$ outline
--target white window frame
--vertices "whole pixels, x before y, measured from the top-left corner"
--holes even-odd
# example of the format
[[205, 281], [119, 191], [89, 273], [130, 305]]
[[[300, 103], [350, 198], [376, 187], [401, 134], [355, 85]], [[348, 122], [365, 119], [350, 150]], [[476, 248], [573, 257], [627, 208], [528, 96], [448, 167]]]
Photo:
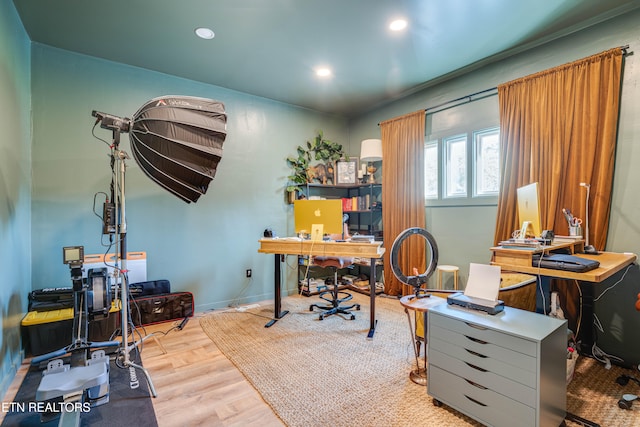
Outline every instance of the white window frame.
[[[499, 127], [494, 127], [473, 132], [473, 159], [472, 163], [473, 171], [473, 197], [496, 197], [499, 195], [500, 175], [501, 177], [499, 153], [500, 147], [499, 145], [500, 131]], [[481, 145], [485, 137], [489, 137], [494, 135], [497, 139], [498, 151], [495, 161], [496, 162], [495, 166], [497, 169], [497, 183], [498, 187], [493, 191], [483, 191], [480, 187], [482, 179], [481, 175], [483, 170], [484, 159], [482, 157], [483, 150]]]
[[[442, 195], [444, 199], [450, 199], [467, 198], [468, 192], [469, 167], [468, 162], [468, 145], [469, 143], [467, 134], [460, 134], [442, 139], [443, 149], [443, 190]], [[463, 151], [458, 167], [452, 166], [452, 153], [455, 148], [460, 149], [461, 146]], [[455, 171], [459, 172], [458, 175], [464, 175], [461, 183], [453, 182]], [[456, 189], [457, 184], [461, 184], [462, 188]]]
[[[499, 191], [479, 195], [477, 189], [478, 148], [476, 140], [482, 136], [494, 133], [498, 133], [499, 138], [500, 127], [493, 126], [486, 128], [456, 134], [452, 136], [438, 135], [433, 135], [425, 144], [425, 206], [432, 206], [497, 205], [498, 201]], [[465, 195], [457, 194], [448, 194], [446, 180], [448, 176], [448, 153], [447, 144], [460, 141], [466, 140], [466, 191]], [[427, 195], [426, 178], [427, 166], [426, 168], [427, 149], [432, 149], [435, 145], [439, 158], [437, 163], [438, 189], [438, 196]], [[498, 171], [498, 181], [502, 171]]]
[[[438, 141], [437, 139], [428, 141], [425, 144], [424, 152], [425, 162], [425, 183], [424, 187], [426, 200], [438, 200], [440, 196], [440, 169], [438, 166], [440, 162], [439, 157], [440, 151]], [[427, 182], [429, 177], [427, 177], [428, 163], [435, 165], [435, 194], [431, 193], [428, 193], [428, 187]], [[435, 153], [432, 151], [435, 150]]]

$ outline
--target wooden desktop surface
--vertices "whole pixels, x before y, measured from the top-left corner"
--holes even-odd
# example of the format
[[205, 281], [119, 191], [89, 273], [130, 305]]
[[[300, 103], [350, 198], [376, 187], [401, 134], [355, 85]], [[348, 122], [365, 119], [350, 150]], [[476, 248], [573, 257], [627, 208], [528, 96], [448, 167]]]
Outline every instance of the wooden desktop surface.
[[288, 311], [281, 311], [280, 274], [280, 256], [285, 255], [303, 255], [337, 257], [357, 257], [370, 259], [371, 270], [369, 279], [370, 293], [370, 326], [367, 337], [373, 338], [377, 321], [375, 320], [376, 274], [375, 264], [376, 260], [382, 258], [385, 252], [381, 241], [369, 242], [357, 242], [317, 241], [305, 240], [293, 237], [285, 238], [267, 238], [259, 239], [260, 247], [257, 252], [275, 255], [274, 284], [275, 299], [274, 304], [274, 318], [264, 327], [269, 327], [288, 313]]
[[358, 257], [363, 258], [378, 259], [383, 257], [385, 250], [382, 246], [383, 242], [379, 241], [372, 242], [355, 242], [319, 241], [303, 240], [296, 237], [287, 237], [285, 238], [264, 238], [259, 240], [260, 246], [258, 252], [263, 253], [275, 254], [298, 255], [328, 256], [337, 257]]
[[[636, 261], [637, 255], [630, 253], [601, 252], [597, 255], [589, 255], [575, 252], [574, 255], [583, 258], [595, 260], [601, 263], [599, 267], [590, 271], [581, 273], [554, 269], [538, 268], [532, 264], [532, 258], [533, 254], [543, 252], [524, 249], [518, 249], [498, 247], [492, 247], [492, 265], [499, 265], [503, 270], [566, 279], [573, 279], [590, 282], [601, 282], [619, 271], [626, 266]], [[564, 244], [560, 246], [552, 244], [543, 248], [545, 253], [559, 248], [567, 247]], [[575, 244], [582, 245], [581, 241]]]
[[444, 298], [433, 295], [429, 296], [430, 297], [417, 298], [413, 295], [406, 295], [401, 298], [400, 302], [402, 306], [410, 310], [413, 310], [419, 312], [427, 312], [431, 308], [437, 305], [443, 304], [448, 301]]

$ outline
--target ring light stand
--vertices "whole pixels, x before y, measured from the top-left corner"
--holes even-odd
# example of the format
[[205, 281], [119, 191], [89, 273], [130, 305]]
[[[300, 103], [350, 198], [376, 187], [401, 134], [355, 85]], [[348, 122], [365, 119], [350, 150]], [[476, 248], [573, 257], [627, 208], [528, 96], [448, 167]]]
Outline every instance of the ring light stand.
[[[437, 265], [438, 255], [438, 251], [436, 242], [433, 236], [425, 230], [417, 227], [413, 227], [405, 230], [397, 236], [392, 246], [390, 257], [391, 267], [394, 274], [399, 281], [414, 288], [414, 295], [413, 299], [419, 299], [431, 296], [422, 287], [433, 273]], [[428, 257], [425, 273], [411, 276], [406, 276], [401, 270], [398, 264], [398, 257], [400, 248], [405, 239], [416, 234], [422, 236], [426, 241], [428, 248]], [[414, 324], [412, 324], [407, 305], [405, 309], [413, 343], [416, 364], [416, 368], [410, 372], [410, 378], [414, 383], [425, 386], [427, 382], [426, 367], [426, 344], [425, 346], [425, 366], [421, 367], [419, 362], [420, 344], [416, 336], [417, 310], [415, 314]], [[426, 315], [423, 323], [426, 327]], [[416, 274], [418, 270], [414, 268]], [[426, 333], [424, 339], [426, 343]]]
[[[438, 257], [438, 248], [434, 237], [427, 231], [418, 227], [413, 227], [405, 230], [397, 236], [392, 246], [390, 257], [391, 267], [396, 278], [403, 283], [413, 287], [416, 298], [421, 298], [429, 296], [422, 287], [433, 273], [437, 265]], [[427, 244], [430, 249], [430, 256], [427, 260], [427, 264], [425, 272], [421, 274], [412, 276], [406, 276], [401, 270], [398, 264], [398, 260], [399, 250], [404, 240], [410, 236], [416, 234], [420, 235], [425, 238]]]

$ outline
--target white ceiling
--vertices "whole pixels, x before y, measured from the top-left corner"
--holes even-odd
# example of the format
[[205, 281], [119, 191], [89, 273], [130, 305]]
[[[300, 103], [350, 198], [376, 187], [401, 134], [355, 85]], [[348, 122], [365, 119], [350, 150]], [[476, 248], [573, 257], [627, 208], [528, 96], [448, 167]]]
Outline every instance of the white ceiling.
[[[640, 7], [640, 0], [107, 0], [12, 0], [32, 41], [63, 49], [207, 83], [325, 112], [351, 116], [410, 93], [458, 72], [516, 53]], [[387, 27], [395, 17], [404, 17], [410, 23], [403, 33], [391, 33]], [[212, 28], [216, 35], [212, 40], [197, 39], [193, 29], [201, 26]], [[332, 78], [321, 80], [315, 76], [314, 69], [322, 65], [333, 69]]]

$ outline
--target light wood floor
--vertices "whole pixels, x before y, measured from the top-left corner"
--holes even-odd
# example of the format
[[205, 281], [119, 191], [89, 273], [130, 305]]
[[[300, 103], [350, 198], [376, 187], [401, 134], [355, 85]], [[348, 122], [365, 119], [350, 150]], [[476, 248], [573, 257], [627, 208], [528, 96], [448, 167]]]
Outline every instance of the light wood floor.
[[[152, 338], [144, 341], [142, 355], [144, 367], [148, 370], [158, 395], [153, 401], [159, 427], [188, 426], [242, 426], [279, 427], [284, 425], [261, 397], [234, 366], [218, 349], [199, 326], [199, 316], [197, 315], [188, 321], [183, 330], [172, 330], [165, 335], [161, 334], [173, 328], [174, 323], [166, 323], [146, 327], [147, 334], [155, 333], [161, 346]], [[7, 403], [13, 399], [28, 369], [29, 360], [25, 360], [6, 395], [2, 400]], [[0, 423], [4, 416], [0, 412]], [[163, 354], [161, 345], [167, 353]], [[140, 373], [139, 378], [145, 377]]]

